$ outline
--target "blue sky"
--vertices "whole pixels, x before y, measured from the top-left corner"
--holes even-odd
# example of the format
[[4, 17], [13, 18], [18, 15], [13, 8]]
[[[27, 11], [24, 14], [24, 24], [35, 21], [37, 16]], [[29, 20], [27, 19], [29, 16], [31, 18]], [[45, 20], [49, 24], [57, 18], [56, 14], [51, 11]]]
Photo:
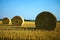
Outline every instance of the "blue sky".
[[17, 15], [17, 16], [21, 16], [25, 19], [30, 20], [35, 20], [36, 16], [40, 13], [44, 11], [48, 11], [52, 13], [54, 14], [52, 15], [55, 15], [58, 21], [59, 19], [60, 21], [60, 0], [0, 0], [0, 19], [5, 17], [12, 18]]

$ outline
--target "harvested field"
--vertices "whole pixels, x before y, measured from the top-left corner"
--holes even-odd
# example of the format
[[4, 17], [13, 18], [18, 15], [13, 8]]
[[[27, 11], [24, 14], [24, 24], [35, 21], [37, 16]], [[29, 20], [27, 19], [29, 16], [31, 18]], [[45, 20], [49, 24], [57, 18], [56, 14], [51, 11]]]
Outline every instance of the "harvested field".
[[[36, 30], [28, 30], [28, 29], [25, 30], [25, 29], [21, 29], [20, 26], [16, 27], [16, 26], [12, 26], [12, 25], [2, 25], [2, 24], [0, 25], [0, 40], [59, 40], [60, 39], [60, 23], [57, 23], [57, 26], [56, 26], [55, 30], [52, 31], [47, 31], [47, 30], [38, 30], [37, 28]], [[31, 27], [34, 27], [35, 28], [35, 25], [34, 22], [28, 22], [27, 20], [24, 24], [23, 26], [21, 26], [21, 27], [26, 26], [26, 27], [28, 26], [29, 27], [31, 26]], [[4, 28], [4, 27], [6, 27]], [[6, 28], [6, 29], [5, 29]]]

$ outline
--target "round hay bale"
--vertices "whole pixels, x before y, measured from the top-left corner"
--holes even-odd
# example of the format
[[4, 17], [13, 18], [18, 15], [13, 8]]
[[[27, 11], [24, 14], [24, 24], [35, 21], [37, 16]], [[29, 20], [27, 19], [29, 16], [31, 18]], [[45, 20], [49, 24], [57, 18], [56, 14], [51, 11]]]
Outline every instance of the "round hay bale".
[[37, 15], [35, 22], [36, 27], [40, 29], [50, 30], [54, 30], [55, 29], [57, 20], [55, 16], [49, 12], [43, 11], [45, 12], [41, 12], [41, 13]]
[[18, 26], [19, 26], [23, 25], [24, 21], [24, 19], [20, 16], [16, 16], [11, 19], [13, 25]]
[[11, 21], [9, 18], [6, 17], [2, 19], [2, 23], [4, 24], [8, 24], [12, 22]]

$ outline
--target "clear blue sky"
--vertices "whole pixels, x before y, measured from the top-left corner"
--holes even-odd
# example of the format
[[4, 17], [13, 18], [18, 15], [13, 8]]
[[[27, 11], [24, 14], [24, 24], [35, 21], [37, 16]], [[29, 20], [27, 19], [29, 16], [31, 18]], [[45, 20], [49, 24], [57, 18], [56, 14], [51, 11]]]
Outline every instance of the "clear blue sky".
[[35, 20], [36, 16], [40, 13], [44, 11], [48, 11], [54, 14], [59, 21], [60, 19], [60, 0], [0, 0], [0, 19], [4, 17], [12, 18], [17, 15], [17, 16], [21, 16], [25, 19], [31, 20]]

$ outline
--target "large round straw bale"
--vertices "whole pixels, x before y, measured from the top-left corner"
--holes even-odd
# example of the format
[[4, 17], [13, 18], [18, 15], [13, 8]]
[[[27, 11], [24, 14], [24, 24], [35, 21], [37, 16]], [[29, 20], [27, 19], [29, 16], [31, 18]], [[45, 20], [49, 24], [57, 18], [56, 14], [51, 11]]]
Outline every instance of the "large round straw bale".
[[9, 18], [6, 17], [2, 19], [2, 23], [4, 24], [8, 24], [12, 22], [11, 21]]
[[37, 15], [35, 22], [36, 27], [41, 29], [50, 30], [54, 30], [55, 29], [57, 20], [55, 16], [49, 12], [43, 11], [45, 12], [41, 12], [41, 13]]
[[20, 16], [16, 16], [11, 19], [13, 25], [17, 26], [21, 25], [19, 26], [23, 25], [24, 21], [24, 19]]

